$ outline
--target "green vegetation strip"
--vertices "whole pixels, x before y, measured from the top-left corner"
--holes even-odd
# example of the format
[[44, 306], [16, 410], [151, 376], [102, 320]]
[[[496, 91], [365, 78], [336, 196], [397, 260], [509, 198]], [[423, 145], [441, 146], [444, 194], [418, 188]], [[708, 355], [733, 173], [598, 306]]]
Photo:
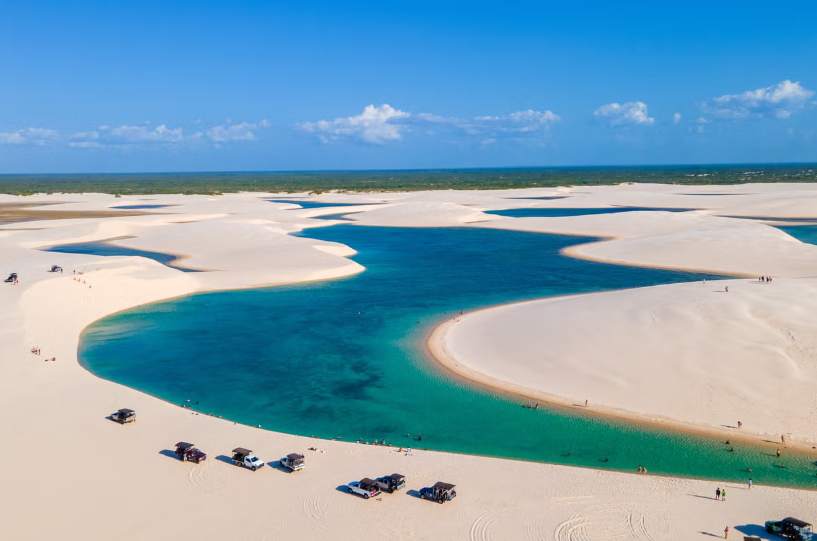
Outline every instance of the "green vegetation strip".
[[689, 185], [720, 185], [753, 182], [817, 182], [817, 164], [754, 165], [630, 167], [473, 169], [377, 171], [262, 172], [183, 173], [26, 175], [0, 175], [0, 193], [17, 195], [97, 192], [126, 195], [175, 193], [192, 194], [214, 194], [245, 191], [285, 192], [314, 192], [341, 191], [345, 192], [498, 189], [618, 184], [623, 183], [659, 183]]

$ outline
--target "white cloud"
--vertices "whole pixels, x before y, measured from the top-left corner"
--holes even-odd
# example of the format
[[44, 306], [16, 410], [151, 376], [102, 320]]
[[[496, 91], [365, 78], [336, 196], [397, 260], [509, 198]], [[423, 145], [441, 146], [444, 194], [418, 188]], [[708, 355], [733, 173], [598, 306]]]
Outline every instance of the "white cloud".
[[673, 116], [673, 122], [674, 124], [678, 124], [681, 122], [682, 118], [682, 117], [681, 113], [676, 112]]
[[469, 135], [481, 135], [493, 138], [504, 135], [517, 136], [547, 132], [551, 126], [562, 119], [550, 110], [538, 111], [528, 109], [524, 111], [515, 112], [505, 116], [487, 116], [477, 117], [471, 120], [454, 119], [454, 124]]
[[805, 88], [798, 82], [785, 80], [775, 85], [745, 92], [739, 94], [722, 96], [714, 98], [703, 104], [703, 108], [715, 117], [723, 119], [738, 119], [754, 117], [773, 117], [783, 119], [790, 117], [793, 113], [803, 109], [810, 104], [809, 100], [815, 95], [814, 91]]
[[104, 125], [90, 131], [76, 132], [68, 136], [67, 145], [74, 148], [100, 148], [108, 146], [128, 146], [146, 144], [179, 144], [186, 140], [183, 128], [169, 128], [164, 124], [153, 127], [146, 125], [123, 125], [115, 127]]
[[345, 138], [358, 139], [368, 143], [377, 144], [400, 140], [404, 131], [409, 128], [400, 121], [410, 118], [411, 114], [395, 109], [386, 103], [378, 107], [372, 104], [365, 107], [363, 113], [356, 116], [337, 118], [333, 120], [320, 120], [316, 122], [307, 122], [296, 125], [298, 129], [307, 133], [315, 134], [321, 141], [326, 142]]
[[157, 142], [170, 143], [178, 143], [185, 139], [183, 128], [168, 128], [164, 123], [153, 128], [142, 125], [124, 125], [112, 128], [105, 126], [100, 127], [97, 132], [100, 135], [97, 138], [107, 142], [128, 144], [139, 143], [153, 143]]
[[228, 122], [222, 125], [214, 126], [210, 128], [206, 131], [206, 135], [213, 141], [217, 142], [240, 141], [248, 141], [257, 140], [255, 131], [269, 126], [269, 122], [263, 120], [257, 123], [243, 122], [236, 123]]
[[424, 127], [426, 135], [434, 135], [440, 131], [453, 130], [466, 135], [485, 137], [485, 141], [493, 142], [499, 137], [518, 137], [546, 132], [552, 125], [561, 119], [551, 111], [524, 110], [504, 116], [482, 116], [469, 119], [439, 116], [429, 113], [414, 114], [397, 110], [386, 104], [379, 107], [372, 105], [367, 106], [362, 114], [357, 116], [297, 124], [296, 128], [304, 132], [314, 134], [324, 143], [345, 138], [358, 139], [369, 143], [380, 144], [398, 140], [413, 127]]
[[0, 132], [0, 144], [11, 145], [26, 145], [43, 146], [53, 141], [59, 137], [59, 133], [54, 130], [38, 128], [26, 128], [10, 132]]
[[109, 147], [114, 148], [141, 145], [166, 146], [193, 145], [208, 140], [217, 146], [220, 142], [235, 141], [246, 141], [257, 140], [257, 130], [270, 127], [266, 119], [255, 123], [228, 121], [224, 124], [213, 126], [203, 132], [186, 133], [183, 127], [169, 127], [165, 124], [153, 125], [148, 123], [142, 124], [113, 126], [103, 125], [91, 130], [68, 133], [62, 133], [55, 130], [39, 128], [26, 128], [13, 131], [0, 132], [0, 145], [30, 145], [39, 146], [54, 145], [88, 149]]
[[654, 124], [655, 119], [648, 116], [647, 105], [639, 101], [637, 102], [627, 102], [622, 104], [616, 103], [612, 103], [604, 105], [594, 111], [593, 115], [597, 117], [602, 117], [607, 119], [610, 126], [615, 127], [620, 127], [634, 125], [650, 125]]

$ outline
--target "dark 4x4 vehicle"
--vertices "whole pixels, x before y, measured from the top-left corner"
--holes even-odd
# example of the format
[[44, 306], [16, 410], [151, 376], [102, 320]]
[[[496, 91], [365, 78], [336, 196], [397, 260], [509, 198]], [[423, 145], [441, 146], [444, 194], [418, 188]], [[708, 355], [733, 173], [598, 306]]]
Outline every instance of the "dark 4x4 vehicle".
[[447, 501], [450, 501], [457, 496], [455, 485], [449, 483], [439, 482], [433, 486], [424, 488], [420, 490], [420, 498], [428, 500], [436, 501], [441, 504]]
[[810, 541], [814, 539], [813, 528], [812, 524], [806, 522], [792, 517], [788, 517], [780, 521], [766, 521], [765, 526], [767, 532], [798, 541]]
[[192, 462], [197, 464], [207, 458], [207, 455], [196, 448], [193, 444], [185, 442], [180, 442], [176, 444], [176, 449], [174, 453], [182, 461]]
[[136, 411], [129, 409], [121, 409], [114, 413], [110, 415], [110, 419], [119, 423], [124, 424], [136, 421]]
[[374, 481], [380, 489], [391, 494], [396, 490], [406, 487], [405, 478], [402, 474], [395, 473], [388, 476], [378, 478]]

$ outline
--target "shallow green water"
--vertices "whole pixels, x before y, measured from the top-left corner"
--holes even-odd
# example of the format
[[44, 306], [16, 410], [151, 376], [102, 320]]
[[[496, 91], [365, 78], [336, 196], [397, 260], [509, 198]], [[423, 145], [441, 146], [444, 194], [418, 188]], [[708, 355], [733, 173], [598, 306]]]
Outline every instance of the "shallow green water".
[[345, 243], [360, 252], [354, 258], [368, 270], [350, 278], [283, 287], [195, 295], [141, 307], [98, 321], [82, 334], [80, 361], [94, 373], [181, 405], [190, 399], [198, 410], [271, 430], [352, 441], [384, 440], [395, 445], [632, 471], [641, 463], [652, 473], [739, 481], [747, 479], [746, 467], [752, 467], [754, 482], [817, 488], [815, 457], [787, 454], [783, 470], [770, 448], [736, 445], [734, 453], [714, 439], [678, 434], [584, 415], [582, 411], [542, 407], [535, 411], [523, 408], [519, 402], [451, 379], [425, 358], [422, 348], [424, 336], [435, 324], [462, 311], [522, 299], [702, 279], [704, 275], [601, 264], [560, 256], [559, 249], [578, 242], [574, 237], [472, 228], [426, 229], [379, 228], [345, 225], [309, 230], [304, 236]]

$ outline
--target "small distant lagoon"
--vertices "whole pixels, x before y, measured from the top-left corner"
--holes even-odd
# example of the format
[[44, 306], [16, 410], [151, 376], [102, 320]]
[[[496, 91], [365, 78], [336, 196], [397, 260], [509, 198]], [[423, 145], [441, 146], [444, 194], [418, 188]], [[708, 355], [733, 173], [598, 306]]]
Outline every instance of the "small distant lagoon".
[[135, 308], [97, 321], [83, 332], [79, 352], [81, 364], [95, 374], [180, 405], [190, 398], [200, 411], [271, 430], [351, 441], [385, 440], [394, 445], [636, 472], [638, 464], [647, 466], [651, 473], [745, 482], [748, 466], [756, 483], [817, 488], [815, 457], [787, 452], [786, 469], [781, 469], [770, 448], [735, 443], [733, 453], [719, 440], [600, 418], [570, 409], [543, 407], [535, 411], [521, 407], [521, 401], [472, 386], [448, 375], [425, 357], [423, 346], [427, 333], [440, 322], [461, 312], [501, 303], [550, 296], [719, 278], [700, 274], [602, 264], [562, 256], [560, 249], [578, 243], [576, 237], [476, 228], [396, 228], [339, 225], [305, 231], [299, 236], [343, 243], [358, 251], [354, 257], [367, 271], [348, 278], [262, 289], [198, 294]]
[[[338, 207], [345, 207], [366, 206], [380, 203], [337, 203], [323, 202], [308, 200], [284, 199], [269, 199], [266, 201], [282, 204], [292, 204], [299, 205], [303, 209], [325, 208]], [[291, 209], [295, 211], [299, 209]]]
[[492, 214], [507, 217], [519, 218], [532, 217], [559, 217], [622, 213], [627, 212], [659, 211], [672, 212], [685, 212], [697, 209], [679, 208], [660, 208], [638, 207], [605, 207], [603, 208], [517, 208], [501, 210], [485, 211], [485, 214]]
[[103, 241], [93, 242], [75, 243], [52, 246], [43, 250], [49, 252], [104, 256], [135, 256], [148, 258], [167, 266], [183, 272], [201, 272], [198, 270], [177, 266], [172, 264], [182, 258], [176, 255], [164, 253], [141, 250], [119, 246]]
[[800, 241], [803, 242], [817, 245], [817, 225], [797, 225], [793, 226], [776, 226], [781, 230], [785, 232]]
[[132, 210], [141, 209], [157, 209], [171, 207], [177, 205], [165, 204], [133, 204], [131, 205], [125, 205], [110, 207], [113, 209], [128, 209]]

